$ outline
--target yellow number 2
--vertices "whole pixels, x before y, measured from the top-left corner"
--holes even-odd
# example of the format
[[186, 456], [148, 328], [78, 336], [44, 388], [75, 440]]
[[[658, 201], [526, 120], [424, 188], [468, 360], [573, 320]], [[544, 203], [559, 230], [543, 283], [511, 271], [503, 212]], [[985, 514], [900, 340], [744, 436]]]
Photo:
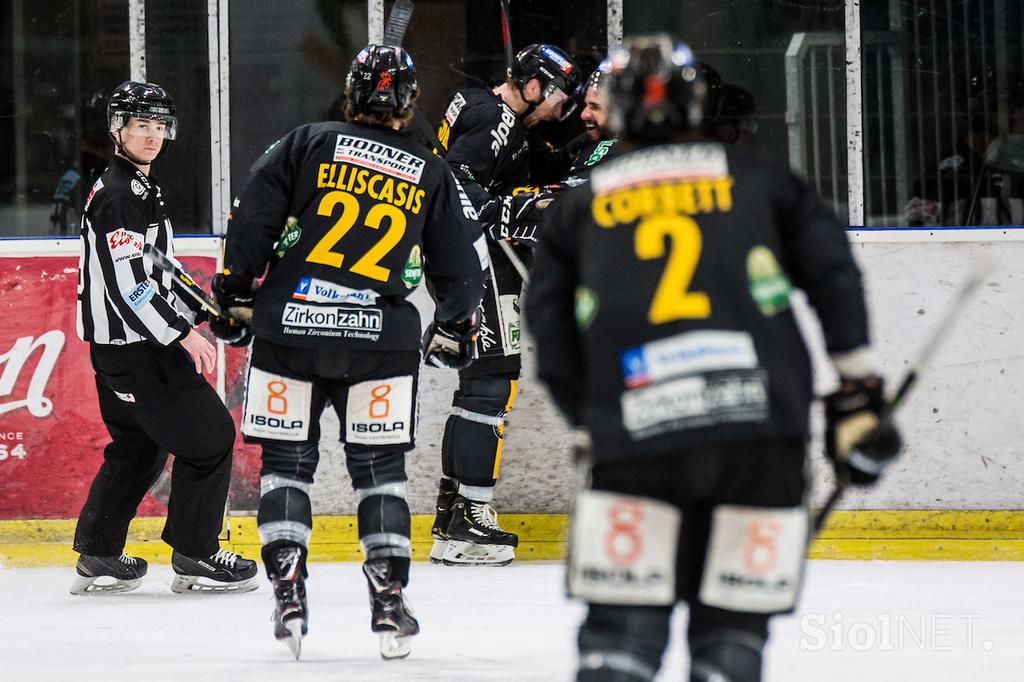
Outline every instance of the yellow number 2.
[[702, 246], [702, 235], [696, 222], [687, 216], [677, 215], [664, 215], [647, 218], [638, 225], [635, 235], [635, 250], [638, 258], [645, 261], [665, 257], [667, 238], [671, 239], [672, 244], [664, 271], [652, 301], [647, 320], [652, 324], [660, 324], [680, 319], [704, 319], [711, 315], [710, 300], [705, 292], [687, 291], [700, 257]]
[[[400, 241], [405, 233], [407, 222], [404, 212], [392, 205], [382, 203], [372, 206], [366, 217], [365, 226], [376, 230], [380, 229], [385, 218], [389, 219], [386, 231], [372, 247], [350, 267], [350, 272], [387, 283], [391, 271], [378, 264]], [[360, 212], [359, 201], [354, 195], [338, 190], [327, 193], [321, 200], [317, 208], [317, 215], [331, 217], [339, 203], [342, 207], [341, 215], [325, 235], [313, 248], [307, 257], [307, 261], [341, 269], [344, 262], [344, 254], [332, 250], [355, 224]]]

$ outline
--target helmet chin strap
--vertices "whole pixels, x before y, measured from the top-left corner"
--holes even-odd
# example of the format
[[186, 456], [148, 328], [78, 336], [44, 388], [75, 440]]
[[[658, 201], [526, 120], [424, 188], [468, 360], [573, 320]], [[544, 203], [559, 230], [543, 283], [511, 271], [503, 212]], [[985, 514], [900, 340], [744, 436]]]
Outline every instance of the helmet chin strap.
[[533, 102], [527, 99], [525, 92], [524, 85], [517, 83], [516, 84], [521, 100], [527, 104], [527, 108], [519, 116], [522, 120], [535, 111], [543, 102], [543, 96], [538, 102]]

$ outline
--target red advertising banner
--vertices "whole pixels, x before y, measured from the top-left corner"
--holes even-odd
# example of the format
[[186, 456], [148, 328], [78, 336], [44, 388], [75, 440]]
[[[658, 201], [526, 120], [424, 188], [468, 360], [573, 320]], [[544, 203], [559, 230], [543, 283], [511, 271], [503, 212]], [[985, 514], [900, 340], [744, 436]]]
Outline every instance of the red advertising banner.
[[[94, 377], [89, 360], [88, 345], [77, 337], [76, 326], [77, 256], [57, 255], [32, 257], [0, 257], [0, 519], [76, 518], [110, 439], [99, 414]], [[232, 509], [254, 509], [258, 500], [259, 449], [243, 445], [240, 433], [236, 442], [231, 501]], [[229, 348], [226, 357], [226, 396], [237, 426], [241, 411], [241, 383], [246, 353]], [[169, 483], [165, 474], [139, 507], [142, 516], [163, 516]], [[202, 284], [212, 276], [216, 266], [214, 257], [187, 256], [180, 259]], [[216, 387], [215, 376], [206, 377]]]

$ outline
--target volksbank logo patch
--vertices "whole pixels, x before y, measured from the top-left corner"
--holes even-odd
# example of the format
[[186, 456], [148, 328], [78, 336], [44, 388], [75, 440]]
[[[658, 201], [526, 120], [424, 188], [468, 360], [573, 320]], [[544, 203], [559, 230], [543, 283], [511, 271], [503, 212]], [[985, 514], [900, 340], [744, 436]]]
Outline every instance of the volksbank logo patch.
[[419, 183], [425, 163], [424, 159], [397, 148], [368, 139], [342, 134], [338, 134], [333, 161], [350, 163], [391, 175], [395, 177], [415, 184]]
[[354, 304], [362, 306], [370, 305], [376, 301], [379, 293], [368, 289], [357, 290], [316, 278], [302, 277], [299, 282], [292, 296], [295, 299], [312, 302], [348, 304]]
[[374, 332], [380, 333], [382, 329], [382, 310], [373, 308], [369, 309], [336, 307], [318, 307], [291, 303], [287, 303], [282, 316], [282, 324], [291, 326], [318, 329], [329, 329]]
[[632, 388], [658, 382], [673, 377], [726, 369], [748, 369], [757, 367], [758, 360], [752, 337], [746, 332], [719, 330], [703, 330], [684, 333], [657, 340], [622, 351], [620, 359], [625, 385]]

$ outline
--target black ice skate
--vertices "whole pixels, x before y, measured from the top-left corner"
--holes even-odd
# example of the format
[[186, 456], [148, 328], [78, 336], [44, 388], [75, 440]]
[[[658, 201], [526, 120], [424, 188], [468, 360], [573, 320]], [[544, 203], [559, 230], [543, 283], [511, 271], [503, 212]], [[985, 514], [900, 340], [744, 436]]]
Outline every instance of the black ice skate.
[[441, 558], [443, 564], [451, 566], [506, 566], [515, 558], [514, 548], [518, 546], [518, 535], [504, 530], [498, 525], [496, 513], [489, 503], [470, 500], [458, 494], [454, 499], [449, 510], [448, 537], [447, 546]]
[[450, 508], [457, 494], [458, 484], [453, 480], [446, 478], [441, 478], [439, 485], [439, 491], [436, 503], [436, 515], [432, 529], [433, 545], [428, 557], [432, 563], [441, 563], [445, 552], [448, 546], [448, 527], [450, 520]]
[[392, 577], [392, 566], [387, 558], [370, 560], [363, 564], [363, 571], [368, 581], [371, 610], [371, 630], [380, 634], [380, 653], [383, 659], [405, 658], [412, 652], [410, 638], [419, 633], [419, 625], [403, 592], [400, 581]]
[[172, 567], [176, 575], [171, 587], [172, 591], [181, 594], [191, 591], [200, 592], [248, 592], [259, 588], [256, 580], [257, 568], [256, 562], [246, 559], [228, 550], [220, 549], [213, 556], [193, 558], [184, 556], [175, 550], [172, 555]]
[[140, 586], [142, 577], [147, 573], [148, 565], [146, 561], [140, 558], [130, 556], [122, 552], [120, 556], [103, 557], [80, 555], [76, 567], [77, 577], [70, 590], [71, 594], [77, 595], [94, 594], [109, 594], [127, 592], [136, 589]]
[[274, 588], [276, 606], [272, 617], [275, 637], [287, 645], [296, 659], [300, 658], [302, 638], [307, 634], [308, 615], [302, 565], [302, 549], [297, 546], [285, 546], [274, 550], [268, 562], [268, 568]]

